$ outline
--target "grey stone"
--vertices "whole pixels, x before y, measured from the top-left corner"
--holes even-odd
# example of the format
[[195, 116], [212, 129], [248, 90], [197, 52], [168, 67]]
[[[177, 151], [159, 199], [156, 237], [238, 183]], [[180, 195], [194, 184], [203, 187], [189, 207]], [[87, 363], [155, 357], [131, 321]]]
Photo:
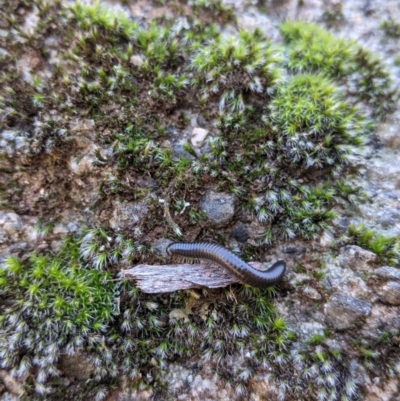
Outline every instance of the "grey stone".
[[389, 281], [384, 285], [377, 289], [377, 294], [378, 294], [381, 301], [388, 304], [398, 306], [400, 305], [400, 283], [395, 282], [393, 281]]
[[148, 188], [151, 190], [156, 190], [158, 189], [158, 185], [156, 181], [150, 177], [138, 177], [136, 181], [137, 186], [143, 188]]
[[304, 337], [305, 338], [311, 337], [312, 335], [319, 334], [323, 335], [326, 328], [326, 326], [318, 322], [312, 321], [307, 321], [305, 322], [301, 322], [298, 326], [298, 332], [300, 332]]
[[385, 304], [379, 303], [375, 303], [372, 308], [370, 316], [366, 319], [366, 323], [363, 329], [363, 334], [368, 338], [378, 339], [379, 336], [382, 330], [391, 332], [394, 335], [396, 335], [396, 330], [400, 330], [400, 315], [397, 307], [393, 306], [389, 306]]
[[69, 230], [68, 231], [68, 227], [63, 224], [56, 224], [53, 229], [53, 234], [68, 234]]
[[321, 300], [322, 298], [321, 294], [315, 289], [314, 288], [309, 286], [304, 286], [306, 287], [302, 288], [302, 292], [307, 298], [315, 300]]
[[288, 283], [292, 289], [296, 289], [300, 287], [307, 286], [309, 282], [313, 279], [309, 276], [311, 275], [296, 273], [293, 271], [289, 271], [289, 268], [286, 275], [287, 276], [288, 282]]
[[326, 259], [325, 264], [324, 275], [321, 281], [326, 290], [334, 292], [339, 292], [343, 295], [359, 299], [366, 299], [374, 301], [374, 297], [377, 298], [373, 291], [359, 275], [358, 273], [348, 268], [343, 268], [338, 265], [338, 258], [332, 260]]
[[178, 132], [175, 126], [171, 125], [169, 125], [166, 127], [166, 131], [169, 136], [175, 136]]
[[138, 54], [134, 54], [136, 55], [132, 55], [130, 59], [130, 63], [134, 66], [138, 68], [140, 68], [143, 64], [144, 61], [143, 60], [142, 56]]
[[1, 369], [0, 372], [0, 380], [5, 386], [9, 392], [13, 395], [21, 396], [23, 393], [23, 391], [21, 383], [15, 378], [11, 375], [5, 370]]
[[110, 221], [110, 227], [118, 231], [125, 228], [129, 228], [137, 224], [148, 212], [148, 198], [140, 200], [136, 202], [114, 202], [114, 207], [113, 216]]
[[185, 158], [183, 159], [191, 160], [195, 160], [195, 157], [189, 153], [185, 150], [182, 144], [174, 144], [172, 150], [172, 154], [173, 158], [178, 159]]
[[165, 238], [162, 238], [155, 242], [153, 246], [155, 253], [161, 256], [166, 257], [168, 256], [166, 252], [167, 247], [172, 243], [174, 242], [170, 240]]
[[393, 192], [386, 192], [386, 196], [391, 199], [398, 200], [400, 200], [400, 193], [395, 191], [391, 191]]
[[392, 215], [384, 214], [380, 219], [380, 224], [385, 228], [392, 226], [395, 224], [395, 221]]
[[348, 245], [340, 249], [340, 254], [338, 258], [339, 263], [342, 268], [355, 270], [358, 271], [367, 271], [371, 269], [369, 263], [376, 261], [376, 255], [372, 252], [355, 245]]
[[323, 247], [327, 247], [331, 246], [334, 242], [334, 237], [331, 233], [326, 230], [325, 230], [320, 237], [320, 245]]
[[209, 367], [204, 364], [200, 370], [187, 367], [181, 364], [170, 364], [164, 374], [163, 372], [163, 377], [168, 384], [169, 392], [174, 395], [173, 399], [182, 401], [191, 400], [234, 400], [238, 398], [234, 396], [234, 390], [223, 382], [217, 379]]
[[21, 254], [28, 249], [29, 249], [29, 244], [25, 242], [16, 242], [18, 243], [11, 244], [8, 248], [8, 252], [14, 254]]
[[281, 248], [282, 252], [286, 254], [295, 255], [300, 255], [306, 252], [306, 247], [302, 245], [286, 245]]
[[16, 236], [23, 230], [24, 226], [21, 218], [16, 213], [12, 212], [0, 212], [0, 228], [6, 233], [12, 237]]
[[81, 119], [77, 118], [70, 122], [70, 129], [73, 134], [74, 141], [76, 145], [80, 148], [86, 148], [92, 145], [94, 141], [95, 135], [95, 121], [91, 119]]
[[374, 269], [374, 274], [385, 279], [396, 280], [400, 281], [400, 269], [388, 266], [384, 266], [375, 270]]
[[369, 316], [372, 307], [372, 303], [355, 298], [338, 295], [334, 295], [324, 307], [325, 317], [326, 321], [335, 328], [339, 330], [348, 329], [355, 326], [359, 319]]
[[237, 223], [232, 227], [231, 232], [231, 236], [238, 241], [242, 243], [245, 243], [250, 236], [249, 233], [249, 227], [246, 225], [241, 223]]
[[80, 230], [80, 225], [75, 222], [70, 222], [67, 224], [67, 228], [69, 232], [74, 233], [78, 233]]
[[203, 116], [199, 114], [197, 117], [196, 122], [198, 126], [203, 128], [206, 127], [207, 123]]
[[73, 377], [80, 381], [84, 381], [89, 380], [95, 369], [95, 368], [88, 355], [78, 353], [70, 356], [66, 355], [62, 355], [59, 360], [58, 364], [58, 368], [62, 371], [63, 375], [69, 377]]
[[212, 191], [207, 191], [205, 195], [200, 199], [199, 204], [200, 208], [204, 211], [206, 215], [210, 220], [212, 225], [217, 226], [225, 225], [227, 223], [233, 218], [235, 211], [235, 196], [231, 194], [223, 193], [219, 193]]

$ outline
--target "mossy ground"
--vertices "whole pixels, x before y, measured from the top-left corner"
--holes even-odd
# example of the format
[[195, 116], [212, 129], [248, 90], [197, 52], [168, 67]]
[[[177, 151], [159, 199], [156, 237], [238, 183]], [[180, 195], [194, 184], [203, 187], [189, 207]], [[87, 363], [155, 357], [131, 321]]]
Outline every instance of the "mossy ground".
[[376, 254], [381, 261], [387, 263], [392, 266], [400, 266], [400, 242], [398, 237], [394, 236], [386, 236], [369, 229], [363, 224], [357, 225], [349, 225], [349, 234], [355, 241], [357, 245], [370, 250]]
[[[172, 2], [168, 6], [186, 18], [176, 21], [163, 17], [150, 23], [139, 23], [100, 7], [98, 3], [66, 6], [62, 2], [12, 2], [2, 8], [1, 20], [7, 32], [0, 40], [7, 52], [0, 55], [1, 77], [0, 109], [2, 130], [13, 132], [1, 142], [8, 173], [2, 177], [4, 207], [41, 218], [45, 228], [57, 223], [60, 209], [81, 208], [78, 194], [89, 190], [98, 194], [91, 206], [90, 230], [71, 240], [55, 255], [38, 254], [27, 261], [9, 257], [1, 271], [2, 327], [8, 330], [0, 350], [1, 364], [18, 375], [34, 371], [27, 388], [45, 394], [52, 384], [45, 381], [57, 375], [58, 352], [80, 348], [90, 353], [95, 370], [93, 379], [104, 385], [96, 389], [99, 400], [109, 387], [126, 378], [133, 386], [163, 388], [160, 373], [167, 362], [195, 355], [214, 362], [216, 371], [242, 395], [253, 372], [273, 366], [282, 376], [289, 365], [303, 371], [293, 387], [290, 377], [281, 380], [282, 392], [293, 397], [317, 397], [317, 387], [307, 384], [309, 378], [317, 378], [325, 392], [355, 398], [350, 366], [338, 356], [310, 341], [314, 353], [307, 357], [309, 347], [290, 354], [288, 350], [293, 336], [277, 315], [269, 299], [270, 291], [238, 286], [219, 291], [198, 291], [195, 299], [183, 292], [160, 297], [141, 294], [131, 283], [108, 281], [122, 266], [142, 261], [149, 263], [164, 261], [152, 252], [151, 244], [161, 237], [177, 238], [176, 230], [156, 202], [150, 203], [146, 220], [116, 235], [108, 226], [114, 199], [134, 201], [145, 197], [151, 189], [133, 184], [131, 178], [150, 177], [156, 184], [158, 197], [169, 201], [172, 219], [188, 238], [222, 240], [224, 234], [210, 228], [196, 205], [205, 187], [234, 193], [239, 200], [239, 211], [258, 219], [264, 230], [258, 241], [261, 249], [276, 241], [294, 238], [314, 238], [335, 218], [334, 205], [356, 201], [361, 191], [345, 183], [355, 173], [354, 162], [377, 122], [391, 112], [397, 97], [383, 62], [355, 43], [338, 38], [314, 24], [286, 22], [280, 26], [285, 45], [273, 44], [258, 30], [227, 37], [221, 34], [221, 24], [234, 21], [233, 13], [218, 2]], [[174, 158], [165, 140], [171, 140], [171, 126], [174, 131], [186, 128], [188, 108], [216, 125], [208, 140], [209, 152], [200, 156], [187, 144], [188, 158]], [[94, 119], [95, 145], [112, 150], [110, 158], [97, 153], [95, 188], [90, 173], [76, 179], [69, 174], [68, 159], [82, 157], [71, 122]], [[248, 349], [251, 356], [234, 368], [228, 363], [229, 357]], [[185, 321], [171, 318], [170, 311], [186, 308], [189, 302], [192, 308]], [[32, 12], [39, 21], [31, 30], [24, 26], [25, 17]], [[243, 254], [248, 257], [256, 255], [260, 248], [244, 247]], [[361, 101], [369, 112], [361, 112], [354, 103]], [[33, 186], [25, 183], [33, 177], [38, 182]], [[120, 299], [119, 310], [115, 310], [115, 298]]]

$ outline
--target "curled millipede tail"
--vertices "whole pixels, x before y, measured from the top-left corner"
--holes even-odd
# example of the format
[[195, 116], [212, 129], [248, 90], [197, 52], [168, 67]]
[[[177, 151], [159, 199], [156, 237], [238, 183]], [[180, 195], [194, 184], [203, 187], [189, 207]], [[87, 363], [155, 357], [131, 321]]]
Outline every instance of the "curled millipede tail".
[[237, 256], [225, 248], [217, 244], [202, 242], [197, 243], [174, 243], [168, 246], [167, 251], [167, 255], [177, 255], [192, 258], [203, 259], [218, 263], [230, 271], [243, 283], [258, 287], [267, 287], [278, 283], [282, 278], [286, 269], [286, 263], [282, 260], [276, 262], [267, 271], [262, 271], [254, 268], [245, 262]]

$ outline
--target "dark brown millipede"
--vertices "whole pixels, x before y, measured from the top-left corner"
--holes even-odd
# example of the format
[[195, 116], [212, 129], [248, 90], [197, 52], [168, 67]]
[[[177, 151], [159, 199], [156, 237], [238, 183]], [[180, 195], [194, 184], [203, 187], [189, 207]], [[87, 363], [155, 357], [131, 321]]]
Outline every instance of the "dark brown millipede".
[[216, 244], [203, 242], [197, 243], [174, 243], [168, 246], [167, 251], [167, 255], [177, 255], [190, 258], [203, 259], [215, 262], [226, 268], [230, 271], [243, 283], [258, 287], [267, 287], [278, 283], [282, 278], [286, 269], [286, 263], [282, 260], [276, 262], [267, 271], [262, 271], [254, 268], [245, 262], [237, 256], [225, 248]]

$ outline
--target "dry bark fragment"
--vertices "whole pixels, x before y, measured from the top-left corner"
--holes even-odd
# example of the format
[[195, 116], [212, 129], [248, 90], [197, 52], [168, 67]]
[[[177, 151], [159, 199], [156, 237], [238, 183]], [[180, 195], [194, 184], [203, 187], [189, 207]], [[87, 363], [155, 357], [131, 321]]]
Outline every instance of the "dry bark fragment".
[[[146, 293], [165, 293], [185, 289], [204, 287], [213, 288], [224, 287], [240, 281], [230, 272], [217, 264], [203, 262], [194, 264], [154, 265], [138, 265], [130, 269], [122, 271], [123, 279], [134, 280], [139, 288]], [[258, 262], [248, 263], [259, 270], [263, 264]]]

